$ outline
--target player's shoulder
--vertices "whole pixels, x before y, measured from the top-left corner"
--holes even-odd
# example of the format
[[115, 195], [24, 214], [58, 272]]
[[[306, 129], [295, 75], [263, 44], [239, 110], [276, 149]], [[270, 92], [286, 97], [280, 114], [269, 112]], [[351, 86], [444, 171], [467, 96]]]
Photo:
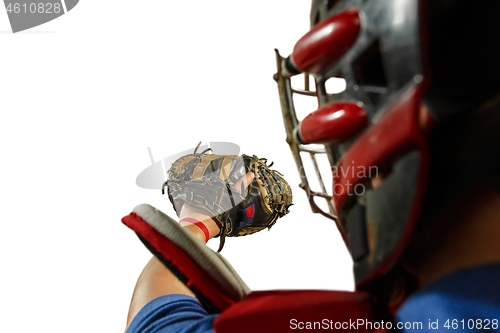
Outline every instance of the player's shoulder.
[[476, 325], [489, 325], [491, 330], [499, 330], [500, 296], [500, 263], [478, 266], [458, 271], [441, 278], [418, 291], [405, 302], [397, 313], [396, 321], [404, 323], [411, 322], [421, 322], [424, 330], [435, 331], [448, 331], [454, 329], [460, 331], [479, 329]]

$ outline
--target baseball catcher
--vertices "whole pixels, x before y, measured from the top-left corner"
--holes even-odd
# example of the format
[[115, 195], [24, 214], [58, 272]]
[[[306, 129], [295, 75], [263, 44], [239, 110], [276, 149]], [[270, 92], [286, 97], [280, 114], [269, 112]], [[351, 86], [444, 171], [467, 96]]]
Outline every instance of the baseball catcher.
[[[138, 207], [122, 221], [134, 230], [155, 255], [139, 278], [132, 300], [128, 318], [128, 333], [151, 332], [244, 333], [331, 329], [371, 333], [424, 331], [431, 332], [498, 330], [500, 307], [500, 153], [500, 38], [500, 1], [430, 0], [313, 0], [310, 13], [311, 29], [299, 38], [290, 56], [282, 57], [276, 50], [277, 81], [287, 138], [313, 212], [322, 214], [335, 222], [352, 257], [356, 290], [352, 292], [329, 290], [273, 290], [251, 291], [218, 253], [210, 250], [190, 234], [184, 235], [179, 224], [150, 207]], [[269, 214], [269, 221], [258, 225], [241, 222], [249, 205], [241, 203], [257, 190], [259, 173], [257, 158], [212, 156], [195, 153], [175, 164], [168, 186], [177, 211], [184, 204], [180, 216], [192, 205], [208, 210], [219, 223], [221, 236], [244, 234], [245, 227], [264, 227], [273, 223], [276, 215], [284, 214], [292, 198], [281, 195], [263, 203], [283, 203], [284, 210]], [[321, 184], [314, 154], [326, 153], [333, 172], [331, 196], [323, 185], [321, 192], [311, 191], [303, 167], [301, 153], [309, 153]], [[309, 96], [318, 101], [318, 108], [300, 121], [295, 111], [294, 94]], [[248, 171], [254, 172], [256, 178], [246, 192], [241, 189], [239, 179]], [[332, 92], [327, 86], [330, 78], [343, 78], [343, 91]], [[200, 197], [201, 188], [188, 189], [198, 182], [217, 194]], [[295, 88], [291, 78], [303, 73], [305, 89]], [[176, 194], [173, 181], [189, 181], [185, 190]], [[328, 211], [320, 210], [314, 199], [327, 199]], [[373, 167], [383, 171], [375, 176], [351, 170], [368, 170]], [[310, 253], [315, 257], [328, 261], [332, 253]], [[309, 90], [310, 76], [314, 79], [316, 91]], [[279, 186], [265, 187], [268, 195]], [[356, 186], [364, 190], [356, 193]]]
[[[222, 250], [226, 236], [233, 237], [248, 235], [273, 226], [279, 218], [287, 214], [292, 203], [292, 194], [290, 186], [278, 171], [269, 168], [274, 164], [267, 165], [267, 159], [261, 159], [256, 156], [219, 155], [207, 154], [209, 149], [197, 154], [198, 146], [192, 154], [184, 156], [175, 161], [168, 172], [169, 179], [164, 183], [162, 191], [167, 187], [168, 196], [179, 218], [184, 204], [206, 211], [217, 224], [220, 230], [220, 245], [218, 251]], [[250, 172], [255, 176], [247, 187], [239, 180]], [[204, 231], [208, 242], [208, 236], [201, 224], [192, 221]]]

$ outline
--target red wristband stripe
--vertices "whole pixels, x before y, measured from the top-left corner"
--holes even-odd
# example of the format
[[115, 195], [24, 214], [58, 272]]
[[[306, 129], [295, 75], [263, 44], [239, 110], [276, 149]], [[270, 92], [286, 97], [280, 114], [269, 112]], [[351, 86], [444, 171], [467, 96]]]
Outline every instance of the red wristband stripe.
[[205, 244], [208, 242], [209, 238], [209, 232], [207, 228], [203, 223], [198, 220], [197, 220], [193, 218], [187, 217], [186, 218], [182, 218], [179, 222], [179, 223], [183, 222], [187, 222], [191, 223], [195, 225], [201, 229], [205, 235], [206, 239]]

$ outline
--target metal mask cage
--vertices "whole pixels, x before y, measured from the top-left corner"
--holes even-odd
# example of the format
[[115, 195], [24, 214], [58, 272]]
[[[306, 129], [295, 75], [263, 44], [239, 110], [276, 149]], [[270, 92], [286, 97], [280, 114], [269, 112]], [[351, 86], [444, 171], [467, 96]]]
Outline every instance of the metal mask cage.
[[[309, 74], [303, 73], [305, 78], [304, 89], [292, 88], [291, 77], [295, 75], [291, 73], [287, 70], [285, 63], [286, 59], [282, 57], [277, 49], [275, 49], [277, 66], [277, 73], [273, 76], [278, 85], [282, 114], [286, 132], [286, 140], [291, 150], [301, 180], [299, 187], [304, 190], [313, 213], [318, 213], [338, 223], [337, 215], [331, 195], [327, 191], [318, 164], [316, 155], [321, 154], [326, 154], [332, 168], [334, 166], [333, 155], [327, 146], [322, 145], [324, 148], [313, 148], [303, 144], [298, 140], [297, 133], [299, 123], [296, 112], [293, 98], [294, 94], [302, 95], [317, 98], [317, 92], [310, 89]], [[304, 163], [300, 154], [301, 152], [309, 154], [320, 188], [320, 192], [312, 190], [305, 171]], [[315, 198], [320, 198], [326, 201], [328, 211], [321, 209], [315, 202]]]

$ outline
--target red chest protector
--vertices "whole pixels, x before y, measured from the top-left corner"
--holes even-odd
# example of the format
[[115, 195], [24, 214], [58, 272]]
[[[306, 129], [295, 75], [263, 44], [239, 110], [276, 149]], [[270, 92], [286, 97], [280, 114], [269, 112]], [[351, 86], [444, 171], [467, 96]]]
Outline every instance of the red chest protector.
[[217, 318], [214, 323], [214, 328], [216, 333], [235, 332], [285, 332], [297, 330], [335, 330], [363, 332], [385, 331], [385, 322], [374, 315], [374, 305], [369, 295], [364, 293], [320, 290], [273, 290], [271, 291], [257, 291], [250, 294], [244, 299], [224, 310]]

